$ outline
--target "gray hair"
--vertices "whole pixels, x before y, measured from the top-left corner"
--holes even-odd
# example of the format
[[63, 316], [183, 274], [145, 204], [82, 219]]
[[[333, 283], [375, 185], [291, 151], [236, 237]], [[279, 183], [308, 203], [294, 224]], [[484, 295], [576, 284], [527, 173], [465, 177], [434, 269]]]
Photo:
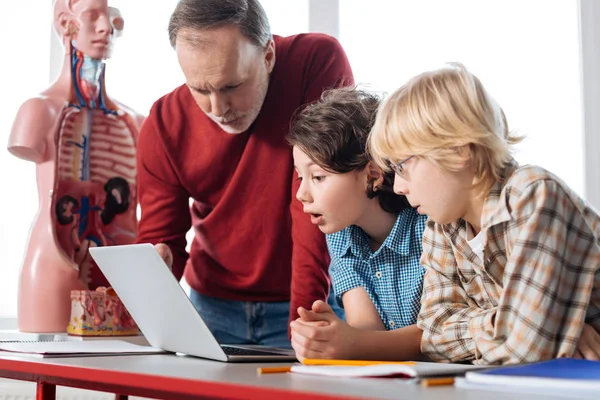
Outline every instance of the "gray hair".
[[228, 24], [236, 25], [242, 34], [254, 44], [263, 48], [272, 38], [269, 22], [266, 13], [258, 0], [180, 0], [170, 18], [168, 30], [170, 42], [174, 49], [178, 34], [181, 29], [188, 28], [199, 30], [206, 30]]

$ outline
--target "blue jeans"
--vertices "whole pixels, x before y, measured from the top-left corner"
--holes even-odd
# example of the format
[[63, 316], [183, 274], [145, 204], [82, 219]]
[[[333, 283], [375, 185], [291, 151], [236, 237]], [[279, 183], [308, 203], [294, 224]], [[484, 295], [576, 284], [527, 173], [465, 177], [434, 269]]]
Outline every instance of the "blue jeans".
[[[256, 302], [228, 300], [202, 295], [191, 288], [190, 293], [190, 299], [206, 324], [219, 343], [224, 344], [241, 344], [262, 345], [274, 347], [290, 348], [291, 344], [288, 335], [288, 325], [290, 306], [289, 301], [279, 302]], [[328, 301], [338, 316], [343, 315], [343, 311], [336, 305], [331, 291]]]

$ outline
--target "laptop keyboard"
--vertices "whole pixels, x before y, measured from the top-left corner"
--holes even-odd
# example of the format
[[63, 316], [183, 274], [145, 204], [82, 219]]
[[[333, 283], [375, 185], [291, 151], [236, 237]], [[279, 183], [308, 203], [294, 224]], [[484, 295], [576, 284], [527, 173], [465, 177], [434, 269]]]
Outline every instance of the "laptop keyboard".
[[242, 348], [225, 346], [221, 346], [224, 351], [226, 355], [237, 356], [242, 356], [265, 355], [282, 355], [281, 353], [277, 353], [273, 352], [263, 351], [247, 349]]

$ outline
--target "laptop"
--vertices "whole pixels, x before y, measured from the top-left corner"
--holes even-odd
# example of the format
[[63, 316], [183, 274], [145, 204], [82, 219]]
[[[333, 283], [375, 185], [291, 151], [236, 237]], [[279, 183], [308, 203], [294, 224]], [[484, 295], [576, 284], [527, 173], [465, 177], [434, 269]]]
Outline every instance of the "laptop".
[[233, 345], [219, 344], [162, 258], [152, 244], [135, 244], [131, 245], [96, 247], [89, 249], [91, 255], [133, 318], [151, 346], [172, 352], [226, 362], [296, 361], [294, 350], [254, 345]]

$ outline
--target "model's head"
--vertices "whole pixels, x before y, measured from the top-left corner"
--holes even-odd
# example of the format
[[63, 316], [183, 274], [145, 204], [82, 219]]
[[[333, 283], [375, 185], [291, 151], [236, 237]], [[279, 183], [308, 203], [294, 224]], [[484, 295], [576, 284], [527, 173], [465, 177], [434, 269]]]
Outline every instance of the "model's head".
[[54, 6], [54, 26], [57, 33], [65, 42], [73, 44], [82, 53], [94, 59], [105, 59], [110, 57], [115, 39], [123, 33], [124, 21], [119, 10], [113, 7], [108, 7], [107, 0], [56, 0]]

